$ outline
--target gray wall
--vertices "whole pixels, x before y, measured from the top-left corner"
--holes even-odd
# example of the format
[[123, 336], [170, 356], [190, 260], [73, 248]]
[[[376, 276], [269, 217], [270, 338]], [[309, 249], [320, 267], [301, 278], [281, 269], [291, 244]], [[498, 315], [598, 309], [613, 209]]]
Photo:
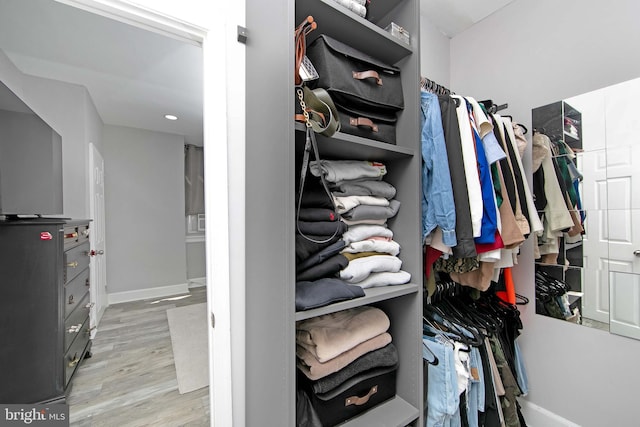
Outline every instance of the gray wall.
[[[509, 104], [508, 112], [531, 129], [531, 108], [640, 76], [640, 26], [637, 21], [640, 11], [640, 4], [637, 0], [593, 1], [518, 0], [451, 40], [451, 86], [457, 93]], [[625, 426], [638, 425], [640, 407], [637, 403], [637, 386], [640, 382], [640, 371], [637, 367], [640, 342], [536, 315], [534, 304], [523, 308], [524, 332], [520, 339], [530, 379], [529, 401], [583, 426]], [[517, 290], [534, 302], [532, 241], [528, 240], [525, 245], [515, 274]], [[530, 160], [524, 165], [530, 170]]]
[[205, 254], [206, 256], [205, 247], [205, 241], [201, 242], [190, 242], [186, 244], [186, 263], [187, 273], [186, 277], [189, 279], [193, 279], [206, 277]]
[[89, 214], [88, 207], [88, 138], [95, 138], [93, 142], [100, 143], [99, 130], [102, 126], [102, 122], [97, 113], [86, 88], [78, 85], [26, 75], [19, 71], [4, 52], [0, 49], [0, 79], [39, 115], [62, 136], [63, 158], [63, 204], [65, 217], [87, 218]]
[[[204, 277], [204, 249], [201, 243], [188, 244], [190, 250], [185, 249], [184, 218], [183, 137], [126, 128], [107, 126], [104, 132], [111, 139], [103, 143], [103, 124], [95, 106], [86, 88], [78, 85], [26, 75], [17, 69], [6, 54], [0, 49], [0, 79], [62, 136], [63, 158], [63, 198], [64, 216], [75, 218], [89, 218], [89, 178], [88, 163], [89, 143], [94, 143], [105, 159], [106, 177], [106, 240], [109, 252], [107, 278], [109, 293], [186, 283], [187, 256], [189, 267], [189, 278]], [[126, 224], [137, 225], [128, 230]], [[119, 171], [110, 176], [109, 171]]]
[[450, 39], [446, 36], [425, 16], [421, 14], [420, 17], [420, 73], [422, 77], [426, 77], [445, 87], [449, 87], [450, 77]]
[[184, 138], [180, 136], [137, 129], [105, 125], [103, 132], [103, 155], [105, 162], [106, 247], [108, 254], [107, 276], [108, 293], [121, 292], [186, 283], [184, 192]]

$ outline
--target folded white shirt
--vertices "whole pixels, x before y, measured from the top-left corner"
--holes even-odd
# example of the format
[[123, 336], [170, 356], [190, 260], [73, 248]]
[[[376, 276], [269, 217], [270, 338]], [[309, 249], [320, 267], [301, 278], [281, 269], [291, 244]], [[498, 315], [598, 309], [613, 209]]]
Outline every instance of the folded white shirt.
[[377, 236], [389, 238], [393, 238], [393, 231], [385, 226], [369, 224], [360, 224], [358, 225], [350, 226], [347, 231], [343, 234], [342, 239], [347, 245], [353, 242], [364, 240], [370, 237]]
[[367, 278], [371, 273], [384, 271], [391, 272], [395, 272], [399, 271], [402, 265], [402, 261], [398, 257], [389, 255], [374, 255], [355, 259], [350, 261], [346, 268], [340, 271], [340, 278], [349, 283], [355, 284]]
[[369, 219], [351, 220], [344, 218], [340, 220], [349, 226], [366, 224], [373, 225], [386, 225], [387, 221], [387, 219], [386, 218], [380, 219]]
[[362, 204], [366, 205], [379, 206], [389, 206], [390, 203], [388, 199], [382, 197], [370, 196], [333, 196], [335, 203], [337, 212], [341, 214], [346, 212]]
[[400, 250], [400, 246], [397, 242], [393, 241], [377, 240], [372, 239], [368, 240], [364, 240], [351, 243], [340, 252], [352, 253], [369, 252], [376, 252], [388, 254], [395, 256], [399, 254]]
[[360, 282], [352, 284], [365, 289], [367, 288], [403, 284], [408, 283], [411, 279], [411, 274], [405, 271], [401, 270], [397, 272], [378, 272], [372, 273], [365, 279]]

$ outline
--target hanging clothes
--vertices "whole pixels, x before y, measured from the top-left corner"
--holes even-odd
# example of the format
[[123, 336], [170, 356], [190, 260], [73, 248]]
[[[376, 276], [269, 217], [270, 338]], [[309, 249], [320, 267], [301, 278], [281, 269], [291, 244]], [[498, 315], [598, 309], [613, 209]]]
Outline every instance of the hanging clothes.
[[438, 96], [440, 107], [449, 167], [449, 171], [456, 171], [450, 175], [456, 212], [456, 233], [457, 245], [452, 248], [453, 256], [457, 258], [473, 257], [477, 255], [475, 248], [469, 199], [466, 174], [463, 163], [462, 146], [455, 100], [448, 96]]
[[[502, 269], [514, 265], [520, 245], [531, 232], [541, 233], [543, 229], [522, 166], [521, 153], [526, 147], [526, 140], [522, 141], [522, 129], [508, 118], [495, 114], [488, 114], [474, 98], [455, 95], [447, 96], [437, 96], [424, 90], [421, 94], [422, 133], [423, 189], [422, 195], [423, 217], [422, 231], [425, 247], [425, 276], [429, 277], [432, 269], [454, 274], [454, 279], [467, 286], [485, 291]], [[444, 202], [438, 199], [444, 194]], [[505, 230], [502, 223], [504, 215]]]
[[[521, 353], [517, 349], [516, 341], [522, 327], [517, 308], [497, 298], [494, 293], [483, 293], [475, 299], [469, 290], [449, 281], [437, 281], [436, 290], [429, 305], [424, 306], [423, 329], [423, 356], [427, 364], [426, 413], [426, 426], [455, 425], [494, 427], [502, 426], [525, 427], [517, 399], [527, 389], [525, 365]], [[434, 355], [438, 363], [432, 362]]]
[[437, 96], [427, 92], [421, 92], [421, 120], [422, 126], [421, 139], [422, 165], [422, 237], [424, 241], [437, 225], [442, 231], [442, 238], [443, 244], [449, 247], [453, 247], [457, 245], [455, 229], [456, 223], [456, 211], [445, 142], [444, 131], [442, 125], [442, 118]]
[[[534, 258], [545, 264], [556, 264], [559, 251], [559, 240], [565, 232], [571, 233], [571, 236], [579, 236], [584, 230], [582, 226], [583, 217], [577, 212], [581, 205], [576, 188], [581, 176], [575, 167], [571, 158], [573, 154], [570, 148], [553, 143], [544, 133], [535, 132], [533, 138], [534, 149], [533, 153], [534, 175], [534, 192], [536, 203], [544, 228], [543, 232], [539, 237], [535, 249]], [[569, 162], [573, 167], [569, 167]]]

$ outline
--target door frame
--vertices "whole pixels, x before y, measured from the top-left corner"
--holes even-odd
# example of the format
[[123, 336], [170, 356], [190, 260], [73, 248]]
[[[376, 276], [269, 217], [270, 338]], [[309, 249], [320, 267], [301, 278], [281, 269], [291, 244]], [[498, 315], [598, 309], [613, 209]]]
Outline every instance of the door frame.
[[[228, 150], [230, 145], [228, 127], [229, 80], [226, 66], [220, 66], [220, 57], [225, 65], [229, 57], [238, 58], [238, 46], [230, 35], [236, 30], [236, 24], [230, 23], [232, 15], [237, 21], [244, 11], [244, 2], [224, 2], [220, 5], [197, 2], [185, 2], [181, 7], [201, 10], [211, 19], [206, 28], [171, 15], [159, 12], [158, 8], [175, 12], [175, 2], [150, 2], [155, 10], [139, 5], [144, 1], [138, 0], [134, 3], [126, 0], [55, 0], [61, 3], [190, 43], [202, 46], [203, 54], [203, 82], [205, 189], [205, 208], [208, 223], [216, 226], [206, 228], [207, 307], [208, 311], [209, 367], [209, 379], [210, 425], [227, 426], [244, 424], [241, 419], [234, 423], [233, 406], [232, 368], [243, 370], [241, 366], [231, 364], [231, 296], [230, 273], [229, 198]], [[237, 414], [241, 415], [243, 411], [242, 402], [238, 402]], [[234, 338], [235, 342], [242, 340], [241, 331]], [[236, 77], [232, 84], [239, 84]]]

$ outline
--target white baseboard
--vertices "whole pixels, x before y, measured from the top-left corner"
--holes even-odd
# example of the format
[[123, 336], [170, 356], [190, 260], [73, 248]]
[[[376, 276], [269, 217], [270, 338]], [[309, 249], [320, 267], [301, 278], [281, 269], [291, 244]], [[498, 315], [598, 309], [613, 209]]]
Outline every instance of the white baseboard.
[[520, 399], [517, 401], [521, 404], [522, 413], [526, 422], [528, 427], [581, 427], [580, 425], [572, 422], [548, 410], [528, 401], [525, 399]]
[[198, 278], [192, 278], [187, 280], [189, 280], [188, 287], [190, 288], [201, 287], [206, 286], [206, 277], [200, 277]]
[[108, 294], [109, 305], [127, 302], [159, 298], [164, 298], [164, 297], [188, 293], [190, 284], [188, 283], [184, 283], [182, 284], [172, 285], [160, 287], [148, 288], [136, 290], [112, 293]]

